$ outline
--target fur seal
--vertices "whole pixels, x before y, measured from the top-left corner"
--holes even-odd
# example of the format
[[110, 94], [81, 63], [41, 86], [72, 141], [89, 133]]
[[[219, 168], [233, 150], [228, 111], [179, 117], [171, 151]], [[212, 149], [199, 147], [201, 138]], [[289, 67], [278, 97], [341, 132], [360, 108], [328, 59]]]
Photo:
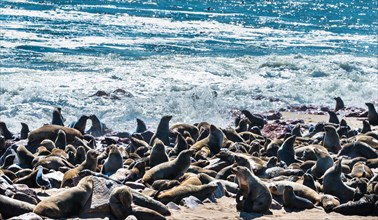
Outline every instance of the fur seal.
[[54, 109], [52, 115], [52, 120], [51, 124], [53, 125], [57, 125], [64, 126], [64, 119], [61, 113], [61, 108], [59, 107], [55, 108]]
[[329, 121], [327, 122], [338, 125], [339, 123], [340, 125], [340, 122], [335, 112], [331, 111], [328, 111], [329, 117]]
[[57, 125], [45, 125], [41, 127], [30, 132], [28, 138], [28, 146], [34, 147], [38, 145], [42, 140], [46, 139], [55, 140], [57, 137], [59, 130], [63, 130], [65, 132], [66, 136], [67, 142], [73, 142], [76, 136], [77, 137], [81, 138], [83, 137], [81, 133], [77, 130], [72, 128], [65, 127]]
[[294, 145], [296, 137], [295, 135], [292, 135], [284, 141], [284, 142], [277, 151], [277, 157], [279, 161], [281, 161], [285, 162], [288, 166], [293, 163], [300, 162], [300, 161], [296, 159], [294, 148]]
[[340, 205], [334, 208], [333, 209], [332, 211], [345, 215], [358, 215], [365, 216], [370, 215], [377, 216], [378, 214], [377, 207], [378, 195], [374, 194], [369, 194], [371, 195], [365, 195], [360, 199], [357, 201], [350, 201], [346, 203]]
[[370, 124], [367, 120], [363, 120], [363, 125], [362, 129], [360, 133], [364, 134], [368, 132], [373, 131], [371, 130], [371, 126]]
[[14, 138], [14, 134], [8, 130], [7, 126], [6, 126], [5, 122], [1, 121], [0, 122], [0, 135], [4, 136], [5, 140], [15, 139]]
[[66, 139], [66, 135], [64, 131], [60, 129], [59, 130], [57, 134], [57, 138], [55, 140], [55, 146], [60, 149], [64, 150], [67, 144]]
[[69, 170], [64, 174], [63, 179], [61, 184], [61, 188], [65, 187], [66, 186], [73, 186], [73, 178], [77, 176], [79, 172], [85, 169], [88, 169], [92, 171], [96, 171], [98, 162], [97, 163], [97, 159], [98, 153], [94, 150], [92, 149], [87, 152], [86, 160], [79, 165], [79, 166]]
[[28, 135], [30, 131], [28, 125], [25, 123], [21, 122], [21, 126], [22, 126], [20, 134], [20, 137], [23, 141], [23, 139], [27, 139], [28, 137]]
[[93, 188], [93, 180], [91, 176], [82, 178], [77, 186], [73, 187], [57, 193], [43, 200], [36, 205], [33, 211], [34, 213], [51, 218], [61, 218], [70, 217], [78, 215], [80, 211], [85, 205], [92, 194]]
[[175, 145], [174, 147], [169, 153], [170, 156], [174, 155], [178, 155], [181, 151], [189, 149], [188, 148], [188, 143], [181, 133], [177, 133], [177, 135]]
[[202, 185], [181, 185], [173, 188], [155, 196], [156, 199], [164, 204], [166, 204], [170, 202], [175, 202], [173, 203], [179, 204], [182, 199], [189, 196], [194, 196], [200, 200], [202, 201], [211, 196], [212, 194], [218, 186], [215, 182], [213, 182], [208, 184]]
[[341, 149], [340, 140], [339, 136], [334, 126], [327, 125], [325, 126], [324, 127], [325, 133], [323, 141], [323, 146], [329, 150], [330, 152], [337, 153]]
[[32, 161], [33, 161], [35, 157], [24, 145], [21, 145], [17, 147], [17, 155], [19, 162], [19, 166], [23, 168], [32, 168]]
[[162, 117], [158, 125], [157, 129], [155, 133], [152, 137], [149, 143], [152, 146], [154, 143], [155, 138], [159, 138], [164, 144], [168, 146], [170, 145], [169, 136], [169, 122], [172, 118], [172, 116], [168, 115]]
[[153, 167], [159, 164], [169, 161], [168, 155], [166, 154], [165, 147], [164, 143], [159, 139], [157, 138], [155, 138], [154, 144], [151, 150], [151, 153], [149, 159], [149, 166], [152, 167]]
[[209, 135], [205, 138], [201, 140], [196, 142], [190, 149], [196, 150], [195, 151], [195, 152], [199, 151], [201, 148], [206, 146], [211, 150], [212, 154], [213, 155], [214, 155], [220, 152], [220, 150], [223, 144], [224, 139], [224, 135], [222, 131], [214, 125], [210, 125], [210, 131]]
[[73, 128], [77, 130], [83, 135], [84, 135], [85, 131], [86, 124], [89, 117], [85, 115], [82, 115], [78, 120], [78, 121], [70, 123], [68, 126], [68, 127]]
[[192, 150], [184, 150], [174, 159], [173, 160], [162, 163], [154, 167], [147, 171], [146, 172], [142, 178], [142, 182], [144, 183], [151, 184], [154, 180], [163, 179], [174, 179], [183, 175], [188, 169], [190, 165], [190, 159], [193, 152]]
[[286, 181], [277, 181], [269, 184], [269, 188], [272, 194], [280, 196], [283, 195], [284, 188], [288, 185], [292, 187], [296, 195], [305, 198], [309, 200], [313, 203], [319, 203], [321, 198], [319, 194], [317, 192], [310, 188], [301, 184], [296, 182]]
[[2, 217], [6, 219], [16, 216], [18, 216], [27, 213], [32, 212], [35, 206], [29, 203], [14, 199], [4, 195], [0, 195], [0, 212]]
[[328, 194], [324, 194], [321, 199], [321, 202], [323, 207], [326, 212], [331, 212], [333, 208], [340, 205], [340, 202], [337, 197]]
[[326, 148], [324, 148], [320, 146], [319, 147], [315, 146], [314, 149], [315, 154], [317, 158], [315, 165], [311, 168], [311, 172], [314, 177], [319, 178], [331, 167], [333, 166], [333, 160], [329, 154]]
[[87, 132], [95, 137], [97, 137], [105, 135], [106, 131], [107, 128], [105, 124], [100, 121], [96, 115], [90, 115], [89, 118], [90, 119], [92, 123], [91, 127]]
[[242, 113], [247, 117], [250, 122], [250, 127], [256, 126], [260, 128], [264, 128], [263, 127], [266, 123], [266, 122], [261, 116], [253, 114], [247, 110], [242, 110], [241, 113]]
[[315, 207], [313, 203], [307, 199], [305, 198], [300, 197], [296, 195], [295, 194], [292, 186], [288, 185], [287, 184], [284, 188], [283, 197], [283, 205], [288, 208], [299, 209], [301, 210], [306, 209], [311, 209]]
[[357, 141], [354, 142], [345, 144], [338, 154], [338, 156], [344, 155], [352, 158], [359, 157], [363, 157], [367, 159], [371, 159], [376, 158], [378, 157], [378, 154], [376, 150], [367, 144], [363, 142]]
[[193, 139], [197, 139], [199, 135], [199, 131], [197, 127], [193, 125], [182, 123], [178, 123], [173, 125], [170, 127], [170, 133], [172, 134], [176, 133], [176, 132], [181, 134], [184, 135], [185, 131], [187, 131]]
[[343, 100], [342, 101], [341, 97], [334, 97], [334, 99], [336, 102], [334, 112], [336, 112], [345, 108], [345, 106]]
[[340, 199], [341, 203], [343, 203], [349, 201], [353, 199], [354, 192], [355, 190], [342, 182], [341, 177], [342, 165], [341, 167], [342, 158], [340, 158], [338, 162], [333, 166], [327, 170], [323, 176], [323, 190], [325, 194], [330, 194], [335, 196]]
[[368, 109], [368, 115], [367, 117], [370, 124], [376, 126], [378, 125], [378, 114], [373, 104], [371, 103], [364, 103], [367, 105]]
[[111, 193], [109, 201], [111, 212], [119, 219], [125, 219], [129, 214], [130, 213], [125, 213], [126, 211], [131, 209], [131, 205], [133, 200], [133, 197], [129, 187], [127, 186], [119, 186], [121, 187], [114, 188]]
[[137, 127], [135, 132], [138, 133], [142, 133], [146, 131], [147, 131], [147, 127], [144, 121], [138, 118], [136, 118], [137, 123]]
[[112, 175], [114, 173], [119, 169], [123, 167], [123, 159], [121, 154], [117, 146], [115, 145], [111, 145], [109, 146], [110, 150], [108, 156], [104, 163], [100, 172], [108, 176]]
[[[238, 180], [240, 190], [238, 192], [236, 198], [237, 205], [237, 209], [247, 212], [253, 212], [264, 213], [268, 212], [270, 207], [272, 203], [272, 196], [267, 186], [247, 168], [241, 166], [237, 166], [232, 169], [232, 171], [236, 176]], [[240, 198], [242, 195], [244, 199], [240, 200]]]

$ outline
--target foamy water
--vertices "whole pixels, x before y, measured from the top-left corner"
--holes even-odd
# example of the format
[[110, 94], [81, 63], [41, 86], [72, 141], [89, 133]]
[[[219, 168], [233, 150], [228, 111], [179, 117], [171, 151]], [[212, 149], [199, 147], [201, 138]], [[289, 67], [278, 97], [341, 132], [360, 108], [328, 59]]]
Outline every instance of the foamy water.
[[[271, 109], [285, 108], [289, 104], [334, 105], [333, 97], [341, 95], [346, 105], [364, 107], [365, 101], [378, 101], [377, 1], [351, 1], [345, 2], [325, 0], [315, 2], [303, 1], [257, 1], [253, 2], [233, 1], [188, 1], [182, 2], [168, 1], [48, 1], [7, 0], [0, 2], [0, 120], [5, 121], [14, 132], [20, 129], [20, 122], [26, 122], [33, 129], [51, 121], [52, 108], [59, 106], [68, 122], [76, 119], [83, 114], [95, 114], [112, 129], [120, 131], [135, 129], [135, 118], [140, 117], [153, 127], [164, 114], [173, 114], [172, 122], [185, 122], [192, 123], [205, 120], [226, 127], [231, 121], [231, 111], [235, 109], [247, 109], [253, 112], [261, 112]], [[108, 97], [91, 96], [101, 89], [110, 93], [120, 88], [132, 95], [118, 93]], [[268, 98], [279, 98], [275, 103]], [[266, 98], [256, 100], [261, 95]]]

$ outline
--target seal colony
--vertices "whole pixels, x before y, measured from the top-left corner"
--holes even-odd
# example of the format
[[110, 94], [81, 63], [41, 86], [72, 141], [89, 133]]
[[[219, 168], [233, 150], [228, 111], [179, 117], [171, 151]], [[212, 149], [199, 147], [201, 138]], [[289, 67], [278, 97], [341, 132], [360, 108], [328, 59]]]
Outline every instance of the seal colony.
[[[175, 116], [163, 115], [155, 131], [151, 131], [142, 119], [136, 119], [136, 132], [115, 132], [107, 128], [95, 115], [79, 117], [78, 121], [65, 126], [61, 108], [55, 108], [52, 113], [52, 123], [29, 131], [29, 126], [22, 122], [21, 133], [10, 132], [5, 123], [0, 121], [0, 219], [15, 217], [32, 212], [44, 218], [67, 218], [108, 217], [112, 219], [122, 219], [135, 217], [139, 219], [168, 219], [183, 207], [191, 207], [195, 211], [197, 206], [209, 203], [216, 205], [223, 198], [231, 198], [233, 209], [241, 216], [246, 214], [271, 215], [276, 210], [282, 209], [286, 212], [317, 209], [329, 213], [336, 212], [343, 215], [378, 216], [378, 130], [376, 122], [376, 112], [372, 103], [367, 103], [368, 109], [360, 115], [360, 126], [353, 128], [347, 124], [347, 117], [338, 120], [340, 110], [345, 117], [348, 110], [338, 96], [335, 110], [325, 109], [322, 114], [332, 116], [326, 121], [315, 123], [306, 123], [302, 120], [284, 120], [280, 112], [258, 115], [246, 110], [237, 111], [234, 124], [226, 128], [204, 122], [193, 124], [180, 123], [170, 124]], [[92, 120], [92, 128], [85, 130], [87, 119]]]

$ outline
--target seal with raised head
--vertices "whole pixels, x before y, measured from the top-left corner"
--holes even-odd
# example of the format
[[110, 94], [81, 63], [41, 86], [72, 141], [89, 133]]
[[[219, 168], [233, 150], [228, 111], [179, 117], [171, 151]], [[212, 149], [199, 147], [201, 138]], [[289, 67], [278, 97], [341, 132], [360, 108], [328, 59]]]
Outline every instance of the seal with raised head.
[[97, 137], [105, 135], [106, 131], [106, 125], [100, 121], [96, 115], [90, 115], [89, 117], [90, 121], [91, 119], [92, 125], [88, 131], [87, 132], [95, 137]]
[[93, 181], [91, 176], [82, 178], [77, 186], [59, 192], [43, 200], [36, 205], [33, 211], [34, 213], [51, 218], [63, 218], [70, 217], [78, 215], [80, 211], [85, 205], [92, 194], [93, 188]]
[[329, 150], [330, 152], [337, 153], [341, 149], [340, 140], [339, 136], [335, 128], [335, 127], [327, 125], [325, 126], [324, 127], [325, 133], [323, 141], [323, 146]]
[[[272, 196], [267, 186], [256, 176], [247, 168], [241, 166], [237, 166], [232, 169], [232, 171], [236, 176], [238, 180], [240, 189], [237, 194], [236, 199], [237, 205], [237, 209], [242, 211], [249, 212], [253, 212], [264, 213], [268, 212], [270, 207], [272, 203]], [[240, 198], [242, 195], [244, 199], [240, 200]]]
[[250, 127], [256, 126], [260, 128], [264, 128], [263, 127], [266, 123], [266, 122], [261, 116], [253, 114], [247, 110], [242, 110], [241, 112], [247, 117], [250, 122]]
[[30, 131], [28, 125], [25, 123], [21, 122], [21, 126], [22, 126], [20, 133], [20, 138], [23, 139], [27, 139], [28, 137], [28, 135]]
[[144, 183], [151, 184], [154, 180], [163, 179], [174, 179], [183, 175], [188, 169], [190, 165], [191, 160], [190, 160], [192, 153], [193, 155], [193, 150], [184, 150], [174, 159], [170, 161], [165, 162], [155, 166], [146, 172], [142, 178], [142, 182]]
[[110, 145], [109, 148], [110, 148], [108, 156], [105, 161], [100, 172], [108, 176], [112, 175], [114, 173], [119, 169], [123, 167], [123, 159], [121, 154], [117, 146], [115, 145]]
[[277, 151], [277, 157], [279, 161], [281, 161], [285, 162], [288, 166], [293, 163], [300, 162], [300, 161], [296, 159], [294, 148], [294, 145], [296, 137], [295, 135], [292, 135], [284, 141], [284, 142]]
[[88, 169], [92, 171], [96, 171], [98, 162], [97, 160], [98, 152], [92, 149], [87, 152], [86, 160], [79, 165], [79, 166], [69, 170], [64, 174], [63, 179], [61, 183], [61, 188], [65, 187], [66, 186], [72, 186], [74, 185], [73, 181], [73, 178], [77, 176], [79, 172], [85, 169]]
[[110, 209], [113, 214], [114, 215], [119, 219], [124, 219], [130, 214], [126, 211], [131, 210], [131, 206], [133, 199], [133, 197], [129, 187], [127, 186], [119, 186], [121, 187], [114, 188], [111, 193], [109, 201]]
[[311, 168], [311, 172], [314, 177], [319, 178], [331, 167], [333, 166], [333, 160], [329, 154], [326, 148], [319, 146], [315, 146], [314, 149], [315, 154], [317, 159], [315, 165]]
[[164, 144], [168, 146], [170, 145], [169, 136], [169, 122], [172, 118], [172, 116], [168, 115], [162, 117], [159, 123], [156, 131], [152, 137], [149, 143], [152, 146], [154, 143], [155, 138], [159, 138]]
[[338, 162], [333, 166], [327, 170], [323, 176], [323, 190], [325, 194], [330, 194], [335, 196], [340, 199], [341, 203], [343, 203], [352, 200], [354, 195], [354, 189], [348, 186], [341, 180], [341, 176], [342, 166], [341, 167], [342, 158], [340, 158]]
[[61, 113], [61, 108], [59, 107], [55, 108], [54, 109], [52, 115], [52, 120], [51, 124], [53, 125], [57, 125], [64, 126], [64, 119]]
[[75, 122], [73, 122], [68, 125], [68, 127], [73, 128], [81, 132], [82, 136], [83, 134], [84, 136], [86, 124], [89, 117], [85, 115], [83, 115]]
[[336, 102], [334, 112], [336, 112], [345, 108], [345, 106], [343, 100], [342, 101], [341, 97], [334, 97], [334, 99]]
[[166, 153], [164, 144], [160, 139], [156, 138], [154, 142], [153, 146], [151, 150], [151, 153], [149, 157], [149, 166], [152, 167], [153, 167], [159, 164], [169, 161], [168, 155]]
[[212, 155], [214, 155], [220, 152], [220, 150], [223, 144], [224, 139], [224, 135], [222, 131], [214, 125], [210, 125], [210, 131], [209, 135], [205, 138], [201, 140], [196, 142], [190, 149], [192, 149], [196, 151], [196, 152], [200, 150], [203, 147], [207, 146], [211, 151]]
[[1, 121], [0, 122], [0, 135], [5, 136], [3, 137], [7, 140], [12, 139], [14, 138], [14, 134], [12, 132], [11, 133], [7, 127], [5, 122]]
[[376, 126], [378, 125], [378, 114], [373, 104], [371, 103], [364, 103], [367, 105], [368, 109], [368, 115], [367, 117], [370, 124]]

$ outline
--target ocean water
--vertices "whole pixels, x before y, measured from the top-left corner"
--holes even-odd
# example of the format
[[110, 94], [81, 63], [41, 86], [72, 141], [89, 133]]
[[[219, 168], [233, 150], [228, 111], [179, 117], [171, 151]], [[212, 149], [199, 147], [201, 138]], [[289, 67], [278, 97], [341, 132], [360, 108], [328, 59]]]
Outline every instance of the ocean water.
[[[366, 101], [378, 103], [378, 0], [372, 0], [209, 0], [144, 0], [0, 0], [0, 119], [16, 132], [21, 128], [20, 122], [27, 122], [32, 130], [51, 121], [52, 109], [59, 106], [67, 122], [75, 120], [83, 114], [95, 114], [109, 127], [117, 131], [134, 131], [136, 117], [144, 119], [150, 127], [155, 127], [162, 115], [173, 114], [172, 123], [179, 122], [195, 123], [204, 120], [225, 127], [231, 123], [233, 110], [247, 109], [255, 113], [284, 108], [289, 104], [309, 104], [334, 106], [333, 96], [341, 96], [347, 106], [363, 107]], [[99, 90], [107, 92], [109, 96], [92, 96]]]

